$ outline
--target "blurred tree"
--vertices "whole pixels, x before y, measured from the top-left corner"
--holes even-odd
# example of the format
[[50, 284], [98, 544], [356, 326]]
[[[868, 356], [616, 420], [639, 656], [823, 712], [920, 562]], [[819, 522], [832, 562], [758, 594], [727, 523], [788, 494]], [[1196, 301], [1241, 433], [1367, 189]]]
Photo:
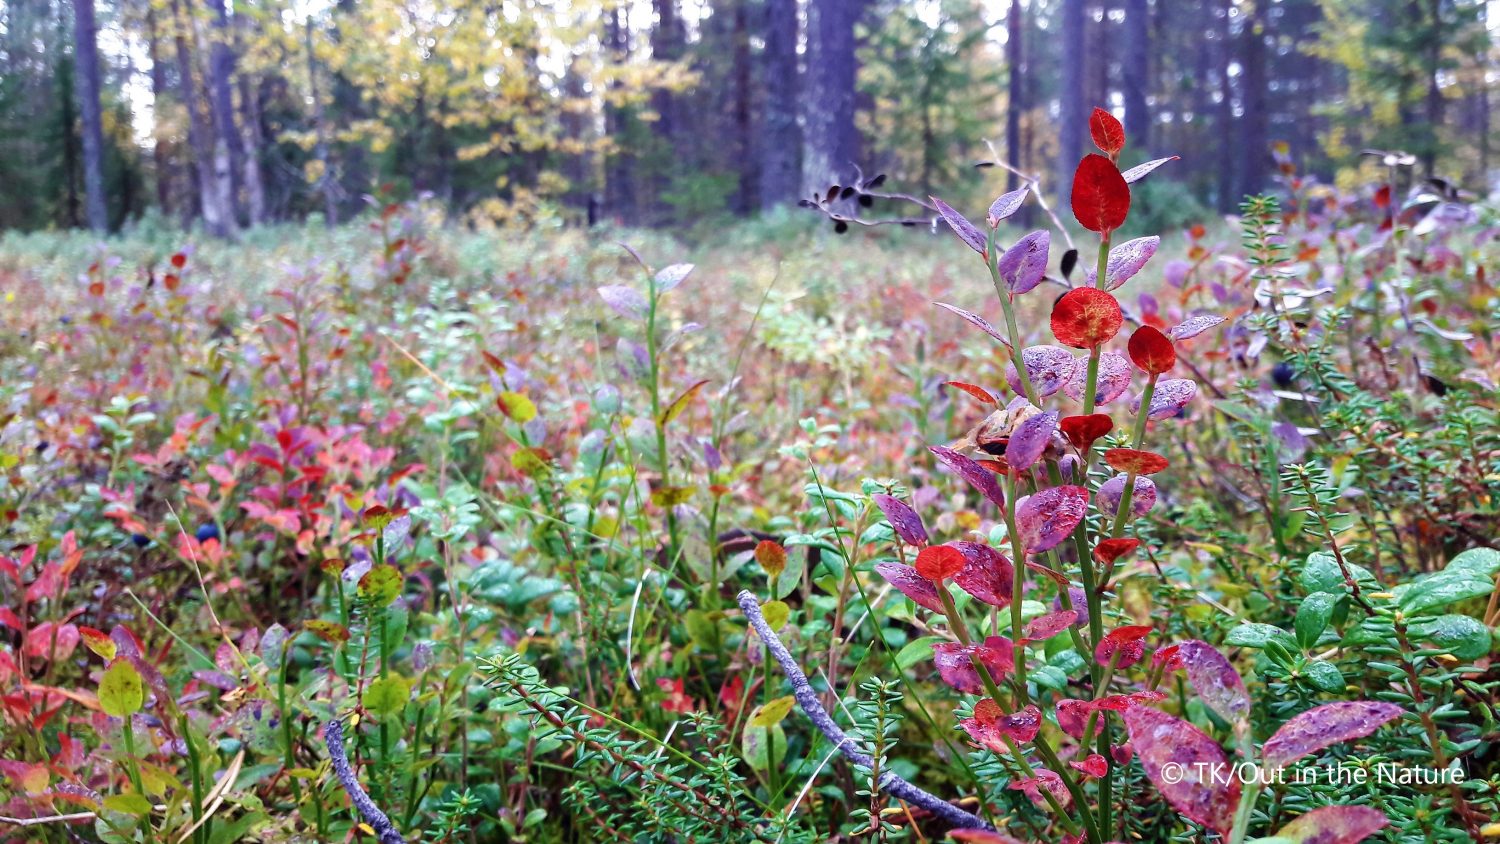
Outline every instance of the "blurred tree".
[[100, 93], [101, 85], [94, 4], [93, 0], [75, 0], [73, 4], [74, 14], [74, 43], [76, 70], [75, 92], [78, 100], [82, 126], [83, 171], [84, 175], [87, 220], [89, 228], [98, 233], [107, 232], [108, 224], [104, 178], [104, 145]]

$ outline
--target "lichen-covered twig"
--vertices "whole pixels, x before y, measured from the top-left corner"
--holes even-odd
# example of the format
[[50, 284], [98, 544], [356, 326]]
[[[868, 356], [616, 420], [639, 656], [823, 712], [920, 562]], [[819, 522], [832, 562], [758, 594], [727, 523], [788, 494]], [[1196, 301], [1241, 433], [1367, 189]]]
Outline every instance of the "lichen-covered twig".
[[[755, 595], [747, 590], [738, 593], [737, 600], [753, 628], [775, 657], [792, 688], [796, 701], [812, 722], [839, 751], [854, 764], [874, 770], [874, 759], [856, 744], [829, 715], [820, 702], [801, 667], [765, 621]], [[914, 785], [888, 769], [879, 777], [878, 786], [885, 793], [931, 812], [956, 828], [993, 830], [992, 826], [980, 818]]]
[[350, 765], [344, 746], [341, 721], [334, 719], [325, 724], [324, 737], [332, 765], [343, 788], [361, 817], [375, 832], [380, 844], [406, 844], [404, 839], [389, 818], [372, 800], [361, 786]]

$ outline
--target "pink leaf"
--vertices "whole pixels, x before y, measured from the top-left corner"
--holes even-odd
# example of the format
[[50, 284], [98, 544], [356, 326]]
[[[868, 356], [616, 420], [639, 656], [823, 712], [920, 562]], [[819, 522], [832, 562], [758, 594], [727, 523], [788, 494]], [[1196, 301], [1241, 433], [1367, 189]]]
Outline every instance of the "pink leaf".
[[1006, 461], [1012, 472], [1021, 472], [1030, 468], [1042, 455], [1058, 428], [1059, 412], [1051, 411], [1030, 416], [1018, 425], [1008, 441], [1005, 454]]
[[1011, 347], [1007, 339], [995, 326], [979, 315], [966, 310], [946, 303], [936, 302], [934, 304], [951, 312], [975, 326], [979, 328], [1007, 348]]
[[[1104, 352], [1100, 358], [1096, 386], [1096, 405], [1102, 406], [1115, 400], [1128, 389], [1135, 370], [1123, 354], [1116, 352]], [[1075, 366], [1074, 371], [1064, 388], [1065, 394], [1077, 401], [1082, 401], [1087, 372], [1086, 362]]]
[[1118, 668], [1126, 668], [1140, 661], [1144, 655], [1144, 646], [1143, 639], [1152, 631], [1152, 627], [1145, 625], [1129, 625], [1116, 628], [1105, 635], [1101, 640], [1095, 650], [1095, 658], [1099, 665], [1108, 665], [1113, 657]]
[[1059, 775], [1051, 770], [1039, 768], [1035, 770], [1036, 777], [1012, 781], [1008, 788], [1014, 790], [1022, 790], [1034, 804], [1040, 808], [1045, 808], [1049, 805], [1042, 793], [1043, 789], [1064, 808], [1069, 804], [1071, 797]]
[[1003, 607], [1010, 605], [1013, 586], [1013, 566], [1005, 556], [990, 546], [968, 541], [956, 541], [949, 544], [963, 554], [967, 561], [966, 566], [954, 578], [958, 586], [976, 599], [992, 606]]
[[993, 201], [988, 211], [986, 221], [991, 228], [995, 228], [1003, 221], [1019, 211], [1029, 193], [1029, 185], [1003, 194]]
[[1337, 743], [1368, 736], [1385, 724], [1401, 716], [1404, 710], [1395, 704], [1369, 701], [1342, 701], [1323, 705], [1297, 715], [1281, 727], [1263, 746], [1263, 761], [1267, 769], [1274, 770]]
[[[1096, 503], [1101, 512], [1112, 516], [1118, 512], [1127, 479], [1125, 474], [1118, 474], [1103, 483], [1096, 493]], [[1137, 518], [1143, 516], [1153, 508], [1157, 499], [1157, 488], [1150, 478], [1137, 476], [1135, 480], [1132, 493], [1131, 513]]]
[[1192, 338], [1225, 322], [1225, 318], [1216, 314], [1205, 314], [1192, 317], [1173, 327], [1167, 332], [1169, 337], [1178, 341]]
[[1018, 743], [1025, 743], [1033, 740], [1039, 732], [1041, 724], [1041, 713], [1039, 708], [1033, 704], [1025, 707], [1011, 714], [999, 716], [994, 723], [995, 729]]
[[1388, 825], [1389, 821], [1384, 813], [1374, 808], [1363, 806], [1325, 806], [1302, 815], [1275, 833], [1275, 839], [1284, 839], [1293, 844], [1356, 844]]
[[1062, 632], [1080, 620], [1080, 614], [1078, 610], [1066, 610], [1037, 617], [1028, 622], [1023, 633], [1027, 639], [1033, 641], [1043, 641]]
[[[1148, 416], [1152, 420], [1160, 420], [1173, 417], [1195, 398], [1197, 393], [1197, 384], [1189, 379], [1169, 379], [1157, 382], [1151, 401]], [[1132, 404], [1132, 412], [1140, 413], [1140, 402], [1138, 397]]]
[[930, 452], [998, 507], [1003, 509], [1005, 505], [1004, 495], [994, 474], [970, 458], [948, 448], [940, 446], [929, 447]]
[[959, 691], [968, 694], [978, 694], [984, 691], [984, 684], [974, 664], [975, 657], [987, 669], [993, 679], [997, 680], [1009, 674], [1013, 669], [1013, 647], [1011, 641], [998, 637], [989, 637], [983, 645], [963, 645], [952, 642], [934, 644], [934, 661], [944, 682]]
[[1217, 649], [1203, 641], [1190, 640], [1179, 644], [1176, 657], [1185, 671], [1194, 689], [1207, 706], [1235, 727], [1236, 732], [1242, 734], [1248, 727], [1250, 701], [1243, 680], [1231, 664]]
[[1228, 759], [1220, 746], [1211, 738], [1189, 723], [1150, 707], [1132, 707], [1122, 713], [1134, 750], [1139, 756], [1147, 776], [1171, 805], [1181, 814], [1222, 834], [1230, 829], [1241, 791], [1239, 779], [1231, 775]]
[[1017, 295], [1027, 293], [1039, 285], [1044, 278], [1050, 250], [1050, 233], [1044, 230], [1030, 232], [1002, 254], [997, 263], [998, 272], [1012, 294]]
[[[1040, 399], [1054, 394], [1073, 377], [1078, 361], [1068, 349], [1053, 345], [1039, 345], [1023, 349], [1022, 356], [1028, 375]], [[1007, 365], [1006, 381], [1017, 394], [1025, 394], [1017, 371], [1013, 362]]]
[[1062, 542], [1085, 516], [1088, 503], [1088, 490], [1082, 487], [1068, 485], [1044, 489], [1020, 502], [1016, 509], [1017, 528], [1027, 553], [1034, 554], [1045, 552]]
[[918, 514], [902, 501], [888, 494], [876, 494], [871, 498], [884, 515], [898, 537], [908, 545], [917, 546], [924, 544], [928, 541], [928, 534]]
[[611, 285], [598, 288], [598, 293], [608, 306], [621, 316], [637, 321], [645, 319], [649, 309], [649, 305], [644, 295], [633, 287], [622, 285]]
[[1094, 778], [1100, 778], [1108, 774], [1109, 766], [1107, 761], [1101, 754], [1093, 753], [1082, 762], [1069, 762], [1070, 766]]
[[933, 582], [919, 575], [915, 568], [897, 563], [881, 563], [875, 567], [877, 572], [894, 587], [920, 606], [937, 613], [943, 613], [944, 609]]

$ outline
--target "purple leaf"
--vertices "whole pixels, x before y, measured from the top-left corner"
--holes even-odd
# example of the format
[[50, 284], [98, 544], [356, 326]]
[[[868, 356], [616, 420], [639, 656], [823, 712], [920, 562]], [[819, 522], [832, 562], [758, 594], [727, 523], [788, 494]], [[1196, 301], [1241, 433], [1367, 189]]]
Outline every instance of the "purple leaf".
[[919, 575], [913, 567], [895, 563], [879, 563], [874, 569], [889, 583], [917, 604], [929, 610], [940, 614], [945, 612], [936, 587], [932, 581]]
[[1195, 726], [1158, 710], [1136, 705], [1120, 713], [1126, 725], [1132, 746], [1139, 757], [1147, 776], [1169, 803], [1181, 814], [1222, 834], [1229, 832], [1241, 789], [1239, 779], [1231, 774], [1227, 757], [1219, 745]]
[[1243, 734], [1248, 727], [1250, 700], [1242, 678], [1225, 657], [1211, 645], [1202, 641], [1190, 640], [1180, 644], [1177, 651], [1177, 659], [1184, 669], [1194, 689], [1208, 707], [1234, 726], [1237, 734]]
[[1085, 516], [1089, 497], [1088, 490], [1082, 487], [1068, 485], [1044, 489], [1018, 503], [1016, 510], [1017, 528], [1027, 553], [1034, 554], [1045, 552], [1062, 542]]
[[935, 197], [931, 197], [932, 202], [942, 217], [950, 227], [964, 242], [981, 255], [985, 254], [987, 241], [985, 236], [969, 221], [961, 214], [946, 203]]
[[1006, 736], [1019, 743], [1031, 742], [1039, 732], [1041, 724], [1041, 713], [1039, 708], [1033, 704], [1025, 707], [1011, 714], [999, 716], [994, 723], [995, 729]]
[[1357, 844], [1388, 825], [1389, 821], [1384, 813], [1370, 806], [1327, 806], [1308, 812], [1277, 831], [1273, 838], [1284, 839], [1292, 844]]
[[957, 315], [988, 334], [1008, 349], [1010, 345], [1006, 337], [1001, 334], [996, 327], [980, 316], [964, 309], [944, 303], [936, 302], [937, 306], [945, 309]]
[[[1105, 290], [1113, 290], [1121, 286], [1141, 270], [1158, 249], [1161, 237], [1151, 236], [1131, 240], [1114, 247], [1109, 252], [1106, 265], [1106, 277]], [[1089, 286], [1094, 286], [1097, 282], [1097, 271], [1090, 271], [1087, 278]]]
[[[1197, 384], [1190, 379], [1168, 379], [1156, 383], [1148, 414], [1149, 419], [1157, 421], [1176, 416], [1197, 394]], [[1132, 403], [1132, 412], [1140, 413], [1140, 402], [1139, 397]]]
[[959, 587], [979, 601], [997, 607], [1005, 607], [1011, 603], [1014, 571], [1010, 561], [997, 550], [987, 545], [966, 541], [956, 541], [948, 544], [963, 554], [967, 562], [965, 567], [953, 578]]
[[669, 291], [679, 285], [695, 269], [693, 264], [682, 263], [668, 266], [659, 271], [654, 278], [654, 285], [658, 291], [663, 292]]
[[975, 461], [946, 447], [940, 446], [929, 447], [930, 452], [998, 507], [1003, 509], [1005, 505], [1003, 493], [993, 473], [981, 466]]
[[1227, 321], [1224, 317], [1216, 314], [1202, 314], [1190, 318], [1175, 326], [1167, 332], [1169, 337], [1178, 341], [1192, 338]]
[[632, 287], [621, 285], [611, 285], [598, 288], [598, 293], [608, 306], [617, 313], [625, 318], [640, 321], [646, 318], [649, 307], [647, 300], [641, 292]]
[[[1135, 370], [1127, 358], [1119, 352], [1104, 352], [1100, 357], [1097, 376], [1095, 402], [1101, 406], [1115, 400], [1128, 389]], [[1075, 366], [1073, 374], [1063, 388], [1063, 392], [1075, 401], [1082, 401], [1087, 375], [1087, 363], [1080, 363]]]
[[[1127, 478], [1126, 474], [1118, 474], [1103, 483], [1097, 491], [1096, 505], [1103, 514], [1110, 515], [1118, 513]], [[1132, 494], [1132, 515], [1138, 518], [1143, 516], [1153, 508], [1157, 500], [1157, 488], [1150, 478], [1138, 476], [1135, 481]]]
[[1008, 441], [1005, 454], [1006, 461], [1013, 473], [1027, 470], [1039, 459], [1058, 430], [1059, 413], [1055, 411], [1031, 415], [1017, 426]]
[[997, 270], [1012, 294], [1024, 294], [1035, 288], [1044, 278], [1050, 247], [1050, 232], [1039, 230], [1028, 234], [1001, 255], [997, 263]]
[[958, 691], [968, 694], [978, 694], [984, 691], [984, 684], [974, 664], [975, 657], [983, 664], [993, 679], [999, 680], [1013, 670], [1013, 651], [1008, 640], [991, 636], [983, 645], [963, 645], [952, 642], [934, 644], [934, 660], [943, 681]]
[[1000, 223], [1014, 214], [1020, 209], [1029, 193], [1029, 185], [1003, 194], [993, 201], [987, 213], [987, 223], [992, 228], [997, 227]]
[[[1054, 345], [1038, 345], [1022, 349], [1022, 356], [1027, 372], [1038, 398], [1045, 398], [1054, 394], [1071, 379], [1079, 362], [1067, 348]], [[1014, 392], [1024, 395], [1024, 390], [1013, 362], [1007, 365], [1006, 380]]]
[[1171, 161], [1178, 160], [1180, 156], [1176, 155], [1145, 162], [1122, 173], [1122, 177], [1127, 184], [1134, 183], [1147, 175], [1159, 167]]
[[917, 546], [925, 544], [928, 540], [928, 534], [918, 514], [902, 501], [886, 494], [877, 494], [871, 497], [891, 525], [897, 536], [908, 545]]
[[1323, 705], [1298, 715], [1287, 722], [1264, 744], [1262, 753], [1265, 767], [1270, 770], [1279, 769], [1292, 762], [1337, 743], [1368, 736], [1385, 724], [1401, 716], [1403, 712], [1401, 707], [1390, 703], [1363, 701], [1342, 701]]

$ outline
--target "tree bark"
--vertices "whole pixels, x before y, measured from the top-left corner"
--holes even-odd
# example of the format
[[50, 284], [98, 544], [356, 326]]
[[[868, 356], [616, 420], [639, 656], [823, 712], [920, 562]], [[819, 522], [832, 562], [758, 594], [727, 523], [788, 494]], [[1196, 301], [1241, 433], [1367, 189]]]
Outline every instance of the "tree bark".
[[108, 231], [108, 213], [104, 192], [102, 120], [100, 98], [101, 77], [98, 56], [94, 0], [74, 0], [74, 52], [76, 71], [74, 89], [78, 102], [82, 128], [82, 146], [86, 212], [89, 229], [102, 235]]
[[172, 8], [176, 32], [174, 37], [176, 49], [182, 99], [188, 114], [189, 145], [192, 149], [204, 223], [210, 234], [216, 237], [229, 237], [235, 229], [227, 183], [222, 179], [216, 163], [212, 128], [201, 113], [188, 37], [191, 31], [191, 0], [172, 0]]
[[157, 202], [163, 216], [170, 216], [172, 212], [172, 194], [173, 174], [166, 144], [161, 136], [162, 110], [165, 104], [167, 87], [166, 66], [161, 57], [160, 37], [154, 4], [148, 4], [146, 18], [148, 57], [151, 64], [151, 86], [153, 102], [153, 116], [155, 123], [153, 130], [152, 160], [155, 173]]
[[337, 224], [339, 216], [337, 199], [330, 165], [324, 112], [318, 85], [318, 78], [313, 46], [313, 25], [310, 16], [305, 23], [304, 37], [310, 95], [313, 106], [316, 138], [315, 145], [315, 156], [321, 166], [319, 185], [324, 201], [325, 225], [331, 229]]
[[858, 134], [855, 125], [856, 73], [855, 24], [864, 4], [855, 0], [811, 0], [808, 4], [808, 60], [805, 95], [802, 102], [805, 129], [802, 188], [804, 196], [841, 181], [851, 170], [858, 153]]
[[1265, 16], [1259, 7], [1255, 7], [1248, 16], [1242, 36], [1242, 67], [1241, 126], [1236, 134], [1242, 139], [1237, 200], [1242, 197], [1259, 193], [1263, 188], [1269, 149], [1266, 127], [1269, 115], [1266, 104], [1266, 55]]
[[235, 110], [231, 82], [234, 73], [235, 57], [230, 45], [231, 37], [226, 0], [206, 0], [213, 15], [211, 43], [209, 53], [210, 97], [216, 136], [216, 156], [228, 156], [230, 206], [238, 219], [243, 216], [241, 194], [245, 157], [244, 144], [234, 117]]
[[1122, 89], [1125, 112], [1124, 122], [1129, 144], [1138, 150], [1147, 150], [1150, 145], [1151, 116], [1148, 110], [1148, 98], [1150, 91], [1150, 0], [1125, 0], [1123, 83]]
[[[605, 181], [605, 203], [608, 214], [625, 223], [633, 222], [636, 217], [635, 173], [630, 153], [622, 147], [631, 119], [626, 107], [607, 104], [605, 108], [606, 134], [617, 146], [607, 155]], [[622, 66], [628, 63], [630, 54], [629, 27], [626, 3], [617, 1], [614, 6], [606, 10], [605, 27], [606, 47], [612, 63]], [[611, 81], [610, 85], [618, 89], [619, 83]]]
[[760, 208], [765, 211], [791, 201], [798, 195], [801, 181], [801, 132], [797, 119], [799, 84], [797, 47], [799, 38], [798, 0], [765, 0], [765, 45], [762, 57], [762, 72], [766, 99], [761, 137]]

